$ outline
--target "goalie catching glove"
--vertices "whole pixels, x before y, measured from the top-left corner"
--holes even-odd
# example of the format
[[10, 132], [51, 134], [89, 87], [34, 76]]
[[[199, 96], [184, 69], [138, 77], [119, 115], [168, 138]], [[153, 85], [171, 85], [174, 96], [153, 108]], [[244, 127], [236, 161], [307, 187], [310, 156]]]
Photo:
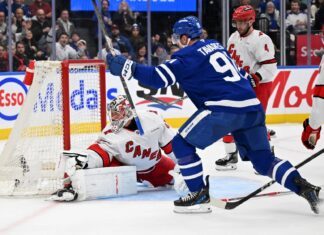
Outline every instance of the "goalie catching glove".
[[303, 130], [301, 139], [304, 146], [308, 149], [314, 149], [318, 140], [320, 139], [320, 135], [321, 127], [320, 127], [317, 129], [313, 129], [309, 124], [309, 120], [308, 118], [303, 122], [303, 126], [304, 130]]

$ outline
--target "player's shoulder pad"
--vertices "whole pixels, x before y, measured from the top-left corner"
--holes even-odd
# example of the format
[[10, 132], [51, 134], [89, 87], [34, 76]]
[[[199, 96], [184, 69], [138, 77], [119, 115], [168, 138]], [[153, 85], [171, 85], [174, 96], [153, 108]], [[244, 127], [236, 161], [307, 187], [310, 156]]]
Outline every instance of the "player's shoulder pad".
[[146, 114], [149, 116], [150, 116], [154, 119], [163, 119], [163, 117], [161, 113], [155, 110], [146, 110]]
[[239, 37], [239, 35], [238, 31], [236, 31], [232, 33], [229, 37], [228, 42], [230, 40], [234, 40], [234, 38]]
[[261, 31], [257, 30], [256, 31], [254, 37], [255, 40], [254, 40], [257, 45], [261, 45], [266, 43], [269, 44], [273, 44], [272, 39], [266, 34]]
[[148, 123], [146, 122], [157, 124], [155, 125], [159, 125], [164, 122], [162, 115], [158, 111], [154, 110], [143, 110], [138, 112], [138, 115], [141, 120], [143, 120], [143, 122]]
[[115, 131], [114, 133], [111, 127], [111, 124], [109, 124], [111, 123], [107, 124], [105, 128], [102, 130], [101, 135], [104, 136], [106, 137], [104, 138], [109, 138], [114, 139], [115, 134], [116, 135]]

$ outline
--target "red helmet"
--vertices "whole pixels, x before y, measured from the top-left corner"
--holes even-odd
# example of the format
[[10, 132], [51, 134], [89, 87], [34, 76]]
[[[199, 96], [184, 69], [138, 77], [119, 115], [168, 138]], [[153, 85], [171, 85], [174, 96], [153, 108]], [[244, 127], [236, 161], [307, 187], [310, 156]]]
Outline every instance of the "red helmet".
[[244, 5], [239, 7], [234, 11], [232, 20], [235, 21], [245, 21], [252, 20], [254, 23], [256, 16], [256, 14], [254, 8], [250, 5]]

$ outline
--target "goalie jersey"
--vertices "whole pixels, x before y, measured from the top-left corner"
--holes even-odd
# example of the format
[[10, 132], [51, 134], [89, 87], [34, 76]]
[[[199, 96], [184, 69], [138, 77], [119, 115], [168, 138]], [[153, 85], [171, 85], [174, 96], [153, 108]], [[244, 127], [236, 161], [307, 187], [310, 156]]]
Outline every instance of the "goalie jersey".
[[[100, 157], [101, 159], [98, 164], [103, 163], [103, 167], [109, 166], [110, 163], [114, 158], [125, 165], [129, 165], [136, 166], [137, 171], [142, 171], [147, 170], [156, 165], [161, 160], [161, 147], [167, 155], [172, 152], [171, 141], [175, 134], [159, 115], [154, 111], [142, 111], [137, 113], [144, 130], [144, 135], [140, 135], [137, 130], [135, 131], [126, 128], [122, 128], [119, 132], [115, 133], [111, 130], [111, 126], [107, 125], [100, 135], [95, 144], [90, 146], [87, 151], [88, 155]], [[102, 165], [98, 165], [94, 167], [102, 167]]]
[[224, 47], [218, 42], [214, 40], [205, 40], [201, 39], [193, 44], [178, 51], [172, 55], [171, 60], [156, 67], [137, 64], [134, 73], [134, 78], [146, 86], [157, 88], [166, 87], [178, 82], [188, 96], [198, 109], [206, 109], [240, 113], [262, 110], [260, 102], [256, 97], [255, 93], [247, 79], [242, 75]]
[[228, 41], [228, 49], [229, 53], [233, 59], [236, 63], [238, 67], [243, 68], [246, 72], [251, 73], [258, 73], [262, 79], [260, 83], [272, 82], [276, 74], [277, 68], [277, 63], [275, 57], [274, 45], [270, 37], [262, 32], [254, 29], [251, 34], [245, 37], [241, 37], [238, 31], [234, 32], [230, 37]]

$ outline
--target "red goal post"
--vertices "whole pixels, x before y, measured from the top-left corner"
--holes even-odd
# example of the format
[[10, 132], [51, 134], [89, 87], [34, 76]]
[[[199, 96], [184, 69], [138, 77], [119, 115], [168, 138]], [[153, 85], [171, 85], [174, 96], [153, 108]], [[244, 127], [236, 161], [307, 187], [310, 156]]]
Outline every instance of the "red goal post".
[[62, 63], [62, 85], [63, 107], [63, 122], [64, 150], [69, 150], [71, 147], [71, 141], [70, 137], [71, 133], [70, 118], [70, 102], [69, 95], [70, 97], [69, 82], [69, 72], [71, 65], [96, 65], [99, 67], [99, 71], [100, 91], [99, 89], [101, 100], [100, 98], [100, 102], [101, 110], [100, 108], [101, 124], [101, 131], [106, 125], [106, 81], [105, 72], [106, 68], [104, 60], [64, 60]]

